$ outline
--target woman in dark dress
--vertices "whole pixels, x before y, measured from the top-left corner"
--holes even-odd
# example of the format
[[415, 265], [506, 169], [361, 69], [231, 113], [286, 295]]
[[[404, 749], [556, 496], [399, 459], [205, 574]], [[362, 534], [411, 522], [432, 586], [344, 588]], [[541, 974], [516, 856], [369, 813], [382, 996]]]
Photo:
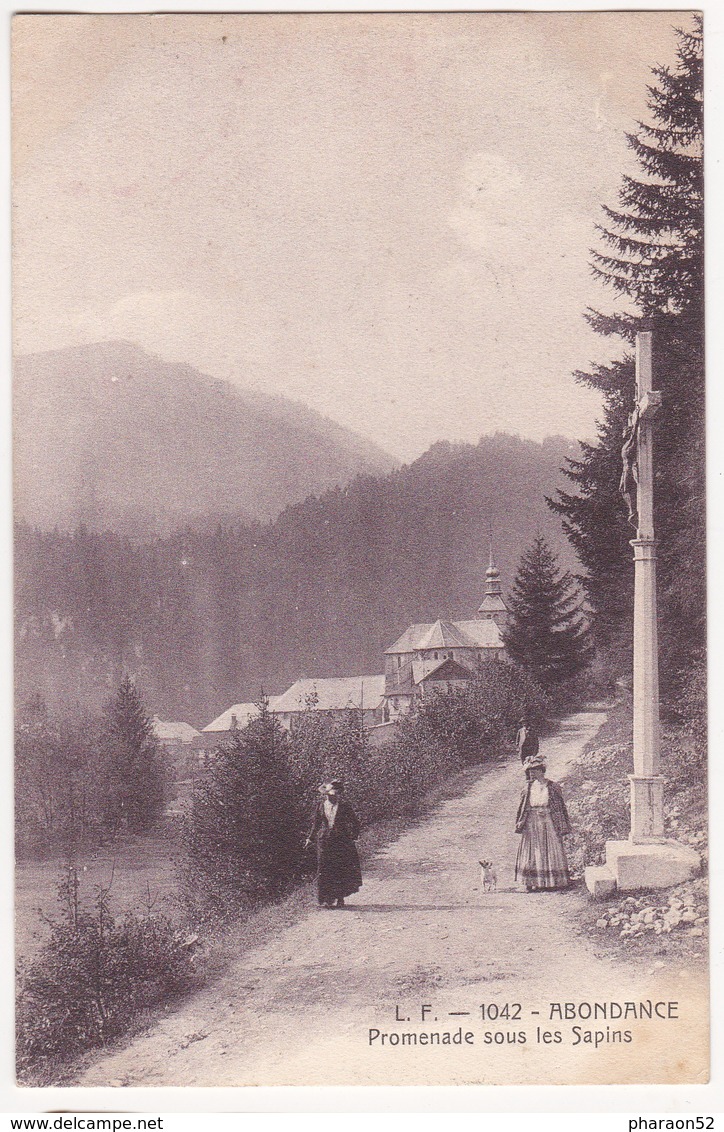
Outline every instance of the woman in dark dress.
[[515, 866], [515, 875], [525, 883], [527, 891], [552, 890], [570, 886], [570, 877], [563, 839], [570, 831], [569, 819], [560, 786], [545, 776], [546, 762], [539, 753], [524, 763], [527, 784], [523, 792], [516, 820], [516, 832], [522, 835]]
[[316, 806], [313, 823], [306, 842], [307, 846], [314, 842], [317, 854], [317, 880], [319, 905], [326, 908], [344, 907], [346, 897], [358, 891], [362, 884], [362, 879], [359, 858], [354, 842], [359, 837], [360, 823], [353, 809], [343, 797], [343, 784], [338, 778], [320, 787], [321, 796]]

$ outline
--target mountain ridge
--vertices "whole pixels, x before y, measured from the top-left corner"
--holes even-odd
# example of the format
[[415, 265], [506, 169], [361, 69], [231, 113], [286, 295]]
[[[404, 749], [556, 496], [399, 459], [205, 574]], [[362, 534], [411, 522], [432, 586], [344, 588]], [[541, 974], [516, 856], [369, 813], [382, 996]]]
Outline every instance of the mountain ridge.
[[272, 520], [285, 506], [349, 481], [360, 473], [385, 473], [400, 463], [376, 445], [300, 402], [245, 388], [206, 374], [185, 363], [168, 363], [129, 342], [118, 341], [17, 356], [14, 365], [14, 447], [16, 515], [39, 528], [72, 530], [82, 523], [94, 530], [112, 529], [131, 536], [152, 538], [189, 524], [203, 527], [225, 518]]

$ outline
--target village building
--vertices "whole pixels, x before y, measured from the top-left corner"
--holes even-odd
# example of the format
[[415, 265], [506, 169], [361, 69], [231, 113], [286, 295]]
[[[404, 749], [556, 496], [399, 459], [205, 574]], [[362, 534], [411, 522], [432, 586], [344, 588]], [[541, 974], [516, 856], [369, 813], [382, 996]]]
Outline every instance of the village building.
[[383, 722], [391, 722], [410, 711], [414, 703], [432, 695], [464, 688], [472, 677], [479, 662], [489, 657], [500, 658], [504, 656], [503, 630], [509, 613], [503, 597], [499, 571], [495, 565], [491, 548], [489, 565], [486, 574], [485, 594], [474, 619], [457, 621], [438, 620], [433, 623], [411, 625], [385, 653], [385, 680]]
[[351, 712], [359, 712], [364, 726], [371, 727], [382, 722], [385, 681], [385, 675], [371, 675], [367, 676], [323, 678], [312, 679], [300, 678], [282, 695], [276, 699], [273, 711], [285, 729], [292, 731], [306, 711], [324, 712], [330, 718], [344, 719]]
[[178, 753], [184, 748], [194, 744], [199, 737], [199, 732], [188, 723], [182, 722], [161, 721], [158, 716], [153, 716], [152, 723], [154, 734], [163, 748]]
[[[155, 714], [151, 721], [154, 734], [166, 756], [166, 763], [171, 779], [178, 782], [186, 779], [198, 762], [198, 746], [201, 741], [201, 734], [187, 722], [163, 721]], [[167, 816], [174, 816], [176, 811], [173, 804], [167, 812]]]
[[[231, 706], [214, 720], [202, 729], [199, 747], [207, 749], [212, 748], [232, 739], [235, 733], [247, 726], [249, 722], [259, 716], [259, 703], [240, 703]], [[274, 706], [280, 697], [271, 695], [268, 699], [269, 710], [274, 712]]]

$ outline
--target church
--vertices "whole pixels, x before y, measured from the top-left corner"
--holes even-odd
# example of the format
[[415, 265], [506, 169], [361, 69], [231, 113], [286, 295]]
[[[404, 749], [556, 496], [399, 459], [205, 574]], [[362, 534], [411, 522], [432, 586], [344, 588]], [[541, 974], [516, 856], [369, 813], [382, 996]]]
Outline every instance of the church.
[[[489, 565], [486, 571], [485, 595], [472, 620], [451, 621], [439, 619], [431, 624], [412, 624], [386, 652], [384, 675], [308, 679], [301, 678], [281, 695], [269, 697], [268, 708], [286, 730], [293, 731], [307, 710], [323, 711], [329, 718], [339, 718], [353, 711], [360, 712], [365, 724], [381, 743], [394, 729], [380, 725], [393, 723], [418, 703], [433, 695], [463, 688], [471, 678], [480, 660], [504, 657], [503, 628], [508, 617], [508, 610], [503, 597], [499, 571], [494, 562], [491, 548]], [[202, 730], [197, 746], [213, 750], [258, 715], [258, 704], [235, 704]]]
[[385, 653], [385, 682], [383, 708], [383, 722], [394, 722], [399, 716], [408, 713], [415, 702], [438, 692], [447, 692], [464, 687], [471, 677], [479, 661], [488, 658], [502, 658], [505, 652], [502, 631], [508, 616], [508, 610], [503, 597], [499, 571], [495, 565], [491, 548], [489, 565], [486, 574], [485, 594], [473, 620], [455, 621], [438, 620], [431, 624], [412, 624]]

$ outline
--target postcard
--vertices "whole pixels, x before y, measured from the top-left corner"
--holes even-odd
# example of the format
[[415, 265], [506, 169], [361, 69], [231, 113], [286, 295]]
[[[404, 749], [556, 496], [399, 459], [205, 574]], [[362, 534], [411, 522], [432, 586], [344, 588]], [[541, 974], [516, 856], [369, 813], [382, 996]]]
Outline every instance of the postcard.
[[709, 1072], [706, 690], [706, 579], [702, 18], [694, 11], [20, 15], [13, 17], [13, 228], [17, 1081], [23, 1086], [566, 1085], [706, 1083]]

